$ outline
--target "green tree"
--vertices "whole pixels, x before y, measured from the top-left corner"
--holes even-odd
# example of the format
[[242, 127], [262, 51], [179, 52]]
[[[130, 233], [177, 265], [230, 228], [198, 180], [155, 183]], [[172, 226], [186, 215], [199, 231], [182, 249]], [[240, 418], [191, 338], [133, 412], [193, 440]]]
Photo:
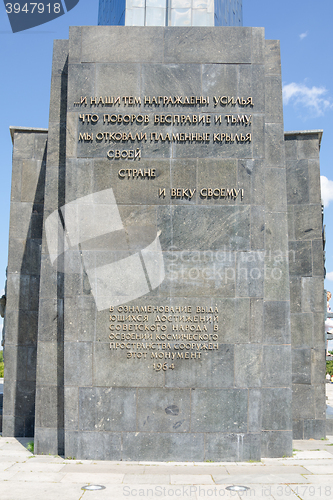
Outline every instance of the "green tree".
[[4, 376], [4, 368], [3, 355], [3, 351], [0, 351], [0, 378], [3, 378]]
[[333, 360], [328, 360], [330, 361], [326, 361], [326, 374], [329, 373], [331, 377], [332, 375], [333, 377]]

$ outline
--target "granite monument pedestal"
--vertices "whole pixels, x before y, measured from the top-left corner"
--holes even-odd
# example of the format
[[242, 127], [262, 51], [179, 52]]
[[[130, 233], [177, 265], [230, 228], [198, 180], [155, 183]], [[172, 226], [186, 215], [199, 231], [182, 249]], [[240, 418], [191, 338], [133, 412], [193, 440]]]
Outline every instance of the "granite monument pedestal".
[[[6, 371], [3, 435], [34, 435], [36, 453], [58, 453], [82, 459], [188, 461], [256, 460], [292, 454], [293, 427], [296, 438], [325, 437], [323, 244], [319, 173], [320, 131], [284, 134], [279, 43], [264, 38], [263, 28], [173, 28], [71, 27], [69, 39], [54, 42], [49, 131], [14, 130], [14, 157], [6, 329]], [[22, 405], [22, 392], [28, 395], [29, 405]]]

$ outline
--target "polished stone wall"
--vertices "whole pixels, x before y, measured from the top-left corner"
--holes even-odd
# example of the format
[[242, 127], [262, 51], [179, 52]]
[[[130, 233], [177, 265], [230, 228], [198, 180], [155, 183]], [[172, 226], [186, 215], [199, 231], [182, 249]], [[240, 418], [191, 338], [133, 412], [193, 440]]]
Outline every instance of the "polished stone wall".
[[288, 132], [285, 136], [287, 175], [289, 254], [291, 316], [293, 388], [293, 439], [321, 439], [325, 434], [326, 407], [325, 392], [325, 361], [326, 355], [323, 311], [326, 306], [326, 299], [323, 292], [324, 269], [323, 254], [323, 219], [320, 191], [320, 178], [319, 153], [322, 131], [310, 131], [308, 132]]
[[[278, 247], [287, 252], [287, 210], [279, 54], [277, 44], [265, 43], [262, 29], [131, 29], [100, 27], [72, 29], [69, 43], [65, 185], [64, 227], [87, 226], [86, 218], [97, 216], [93, 223], [104, 226], [90, 233], [94, 242], [79, 234], [82, 270], [70, 268], [75, 259], [75, 245], [71, 245], [67, 272], [64, 276], [64, 404], [65, 450], [67, 456], [134, 460], [143, 459], [258, 459], [262, 453], [273, 456], [291, 453], [291, 362], [289, 308], [288, 263], [282, 261], [277, 272], [266, 250]], [[159, 318], [154, 309], [174, 307], [175, 313], [164, 334], [170, 335], [187, 322], [177, 320], [177, 307], [183, 307], [193, 321], [198, 307], [217, 312], [208, 317], [207, 334], [211, 342], [202, 343], [196, 339], [187, 354], [200, 357], [170, 361], [165, 355], [179, 354], [177, 339], [163, 347], [157, 332], [147, 338], [160, 346], [146, 349], [134, 343], [130, 349], [131, 357], [110, 338], [110, 326], [123, 328], [118, 314], [115, 325], [110, 319], [109, 303], [119, 313], [122, 307], [153, 307], [145, 323], [156, 325]], [[49, 444], [50, 423], [57, 418], [45, 411], [45, 399], [50, 395], [44, 376], [37, 384], [36, 429], [37, 449], [45, 452]], [[158, 232], [163, 264], [149, 271], [153, 264], [147, 257], [145, 270], [150, 279], [150, 291], [139, 284], [145, 281], [133, 256], [136, 250], [144, 251]], [[112, 189], [121, 222], [113, 228], [116, 212], [102, 223], [98, 215], [100, 199], [90, 200], [91, 193], [104, 193]], [[144, 102], [144, 96], [170, 96], [208, 96], [207, 102], [162, 106]], [[164, 115], [166, 108], [171, 115], [203, 115], [205, 120], [198, 124], [156, 124], [155, 114]], [[159, 140], [151, 133], [211, 133], [210, 140], [179, 141]], [[209, 186], [243, 189], [243, 200], [204, 196]], [[123, 133], [147, 133], [147, 140], [116, 142], [99, 138], [101, 133]], [[213, 143], [212, 134], [237, 132], [244, 137], [251, 133], [251, 140]], [[136, 168], [155, 170], [155, 178], [124, 178], [122, 169]], [[112, 123], [114, 113], [119, 117], [130, 113], [149, 117], [143, 124]], [[141, 160], [112, 159], [116, 151], [140, 150]], [[227, 107], [213, 102], [222, 90], [224, 95], [243, 99]], [[114, 107], [95, 101], [95, 96], [122, 96]], [[246, 115], [252, 123], [227, 124], [226, 113], [231, 116]], [[172, 196], [172, 188], [196, 189], [196, 195]], [[110, 290], [99, 287], [102, 276], [110, 265]], [[100, 234], [118, 229], [111, 241], [96, 241]], [[68, 221], [72, 209], [84, 214], [82, 220]], [[151, 358], [152, 353], [163, 356], [167, 369], [158, 369], [159, 358]], [[131, 104], [123, 96], [141, 97], [141, 106]], [[41, 299], [47, 315], [50, 307], [41, 287]], [[136, 357], [141, 348], [146, 355], [145, 359]], [[111, 116], [110, 124], [104, 121], [104, 113]], [[55, 194], [56, 188], [50, 182], [49, 191]], [[127, 329], [134, 322], [127, 318]]]
[[[284, 136], [279, 42], [265, 40], [262, 28], [167, 28], [71, 27], [69, 40], [55, 41], [52, 76], [39, 289], [35, 425], [35, 447], [38, 453], [60, 453], [82, 459], [139, 460], [253, 460], [292, 454], [292, 429], [309, 428], [302, 436], [321, 434], [323, 417], [317, 414], [325, 402], [319, 366], [324, 344], [313, 328], [311, 344], [296, 343], [295, 314], [302, 313], [301, 324], [309, 320], [323, 322], [321, 261], [323, 255], [321, 247], [318, 154], [318, 134], [301, 143], [298, 136]], [[308, 389], [317, 402], [303, 414], [292, 412], [292, 403]], [[296, 287], [303, 281], [303, 310], [295, 310]], [[311, 237], [297, 213], [304, 209], [313, 223]], [[306, 285], [314, 298], [313, 307], [307, 304]], [[295, 248], [297, 260], [290, 261], [290, 250]], [[300, 168], [309, 172], [305, 182], [299, 172]], [[312, 363], [300, 364], [300, 359], [308, 359], [310, 352]], [[311, 259], [303, 245], [311, 246]], [[14, 408], [8, 413], [17, 421]]]

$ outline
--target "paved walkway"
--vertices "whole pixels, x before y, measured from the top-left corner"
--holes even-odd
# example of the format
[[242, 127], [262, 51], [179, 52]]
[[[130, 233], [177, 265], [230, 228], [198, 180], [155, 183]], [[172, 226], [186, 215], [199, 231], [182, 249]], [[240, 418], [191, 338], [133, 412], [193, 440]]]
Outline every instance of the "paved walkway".
[[[333, 499], [333, 435], [326, 440], [293, 441], [294, 450], [293, 457], [274, 459], [264, 459], [259, 463], [222, 462], [218, 463], [188, 463], [118, 462], [83, 460], [70, 460], [55, 456], [34, 456], [24, 447], [31, 440], [0, 437], [0, 500], [7, 500], [120, 500], [139, 498], [169, 500], [173, 498], [185, 499], [228, 498], [252, 498], [304, 500]], [[88, 484], [105, 486], [105, 489], [98, 491], [83, 491], [81, 487]], [[251, 488], [244, 492], [228, 491], [226, 488], [232, 485], [242, 485]], [[333, 384], [327, 384], [328, 403], [333, 406]]]
[[[294, 441], [294, 453], [292, 458], [264, 459], [259, 463], [222, 462], [218, 463], [176, 463], [118, 462], [75, 460], [69, 460], [54, 456], [33, 456], [24, 446], [29, 439], [0, 438], [0, 500], [79, 500], [132, 499], [137, 497], [154, 499], [189, 498], [198, 499], [210, 497], [221, 498], [256, 498], [306, 500], [333, 499], [333, 435], [327, 441]], [[83, 491], [81, 487], [88, 484], [101, 484], [106, 488], [99, 491]], [[239, 493], [226, 490], [229, 485], [243, 485], [249, 487], [248, 491]]]

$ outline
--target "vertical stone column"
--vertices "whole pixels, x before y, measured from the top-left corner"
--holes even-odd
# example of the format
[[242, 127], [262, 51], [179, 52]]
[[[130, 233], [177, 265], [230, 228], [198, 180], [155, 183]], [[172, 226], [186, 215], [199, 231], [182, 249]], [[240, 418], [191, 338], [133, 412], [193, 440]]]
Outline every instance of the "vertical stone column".
[[3, 419], [3, 436], [32, 437], [34, 432], [37, 332], [40, 272], [40, 260], [42, 236], [47, 129], [11, 128], [13, 143], [13, 166], [11, 196], [11, 207], [9, 241], [9, 251], [7, 275], [6, 332], [4, 351], [5, 361], [5, 373]]
[[[162, 231], [161, 240], [166, 277], [161, 286], [141, 297], [122, 301], [131, 308], [177, 306], [218, 310], [219, 348], [214, 352], [206, 352], [195, 362], [178, 361], [176, 369], [148, 376], [153, 367], [151, 358], [126, 360], [120, 347], [109, 352], [107, 310], [96, 310], [87, 276], [65, 275], [65, 368], [66, 454], [85, 457], [136, 459], [143, 454], [148, 459], [215, 459], [243, 460], [291, 454], [291, 364], [287, 212], [280, 58], [278, 42], [264, 42], [263, 29], [157, 28], [115, 28], [76, 28], [71, 31], [68, 114], [68, 138], [77, 137], [67, 149], [66, 203], [112, 187], [126, 235], [137, 225]], [[140, 96], [143, 103], [133, 113], [147, 114], [147, 140], [139, 143], [142, 153], [140, 168], [156, 168], [157, 179], [144, 182], [122, 178], [118, 169], [129, 168], [129, 162], [107, 158], [107, 149], [123, 149], [132, 145], [96, 140], [96, 132], [137, 132], [138, 125], [112, 125], [103, 121], [103, 113], [125, 115], [128, 111], [125, 97], [110, 111], [98, 104], [101, 96]], [[212, 133], [205, 143], [151, 139], [150, 133], [181, 134], [196, 130], [195, 126], [176, 123], [167, 128], [153, 118], [165, 113], [210, 116], [212, 121], [197, 130]], [[126, 257], [128, 251], [119, 234], [103, 252], [95, 251], [93, 246], [82, 245], [83, 258], [91, 270]], [[145, 103], [144, 96], [210, 96], [205, 106], [170, 109]], [[207, 187], [244, 187], [244, 197], [233, 201], [200, 195]], [[198, 194], [190, 199], [169, 199], [172, 188], [187, 186]], [[181, 428], [174, 428], [162, 405], [176, 407], [181, 413]], [[236, 133], [244, 134], [251, 131], [253, 141], [240, 144], [233, 138]], [[200, 258], [195, 268], [201, 278], [191, 280], [194, 257]], [[97, 125], [78, 117], [94, 112]], [[118, 293], [121, 297], [126, 285], [126, 269]], [[125, 369], [125, 364], [135, 367], [135, 376]], [[254, 106], [243, 107], [250, 95]], [[158, 197], [158, 188], [164, 188], [166, 196]], [[228, 96], [217, 102], [212, 96]], [[228, 138], [224, 143], [220, 136], [223, 131]], [[235, 125], [242, 114], [244, 124]], [[246, 130], [245, 119], [252, 122]], [[102, 43], [109, 51], [101, 52]]]
[[265, 156], [264, 160], [265, 166], [264, 188], [265, 192], [265, 268], [264, 301], [263, 368], [262, 375], [262, 457], [273, 457], [292, 454], [291, 391], [291, 358], [289, 284], [288, 239], [286, 182], [282, 97], [281, 67], [279, 42], [268, 40], [265, 44], [265, 121], [264, 128]]
[[323, 292], [324, 282], [323, 241], [322, 233], [323, 229], [320, 187], [319, 150], [322, 131], [309, 131], [305, 132], [287, 132], [285, 138], [287, 173], [287, 185], [289, 228], [289, 251], [291, 310], [292, 370], [293, 392], [293, 439], [320, 439], [325, 436], [326, 403], [325, 390], [325, 335], [324, 325], [326, 302]]
[[[41, 263], [41, 278], [39, 304], [37, 364], [36, 397], [35, 428], [35, 449], [37, 454], [46, 453], [62, 454], [64, 450], [63, 437], [64, 422], [63, 389], [64, 364], [63, 359], [63, 299], [64, 295], [63, 280], [63, 269], [61, 260], [53, 267], [51, 263], [44, 227]], [[44, 219], [64, 204], [65, 196], [66, 135], [67, 78], [68, 40], [55, 41], [54, 48], [52, 71], [47, 160], [45, 182], [45, 204]], [[54, 237], [59, 246], [62, 240], [55, 233]], [[57, 264], [62, 271], [58, 272]]]

